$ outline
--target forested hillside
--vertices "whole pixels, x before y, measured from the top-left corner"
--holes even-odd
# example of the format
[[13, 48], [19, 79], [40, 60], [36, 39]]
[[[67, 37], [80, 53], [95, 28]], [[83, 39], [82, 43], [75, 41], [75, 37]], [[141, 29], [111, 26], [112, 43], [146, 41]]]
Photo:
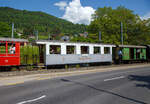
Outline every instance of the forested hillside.
[[[39, 35], [48, 35], [49, 33], [54, 34], [67, 34], [72, 35], [77, 33], [81, 33], [85, 31], [86, 30], [86, 26], [84, 25], [74, 24], [65, 20], [61, 19], [45, 13], [41, 12], [35, 12], [23, 10], [19, 10], [7, 7], [0, 7], [0, 22], [4, 22], [2, 23], [4, 26], [4, 23], [8, 24], [11, 28], [12, 21], [15, 25], [15, 28], [17, 32], [21, 33], [26, 36], [29, 35], [34, 35], [35, 31], [39, 30], [38, 31]], [[2, 35], [1, 33], [0, 35]]]

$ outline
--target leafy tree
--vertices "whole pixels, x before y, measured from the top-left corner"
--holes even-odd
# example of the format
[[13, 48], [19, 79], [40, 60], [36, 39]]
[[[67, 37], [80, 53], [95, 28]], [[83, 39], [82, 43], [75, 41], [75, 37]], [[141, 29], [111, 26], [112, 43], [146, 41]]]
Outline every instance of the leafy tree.
[[125, 44], [146, 44], [146, 42], [144, 41], [148, 35], [145, 34], [149, 34], [149, 29], [146, 25], [147, 22], [145, 23], [140, 19], [138, 15], [134, 14], [133, 11], [130, 10], [121, 6], [117, 7], [119, 8], [113, 9], [110, 7], [98, 8], [93, 16], [93, 20], [89, 26], [88, 27], [88, 32], [91, 33], [95, 33], [97, 34], [100, 30], [102, 33], [102, 38], [105, 44], [106, 43], [121, 44], [121, 21], [123, 25], [124, 45]]
[[35, 30], [31, 27], [26, 27], [25, 29], [24, 27], [23, 34], [27, 36], [29, 35], [33, 35], [34, 31]]
[[4, 22], [0, 22], [0, 36], [3, 37], [11, 37], [11, 30], [10, 26], [6, 23]]

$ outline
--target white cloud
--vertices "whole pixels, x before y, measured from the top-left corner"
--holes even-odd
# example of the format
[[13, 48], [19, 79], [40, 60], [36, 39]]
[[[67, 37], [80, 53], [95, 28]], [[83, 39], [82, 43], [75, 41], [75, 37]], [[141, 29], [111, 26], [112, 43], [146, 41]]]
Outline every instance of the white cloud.
[[65, 8], [67, 5], [68, 4], [64, 1], [60, 1], [60, 2], [54, 4], [54, 5], [59, 7], [60, 10], [65, 10]]
[[146, 20], [150, 18], [150, 12], [146, 14], [142, 17], [141, 18], [142, 20]]
[[66, 6], [65, 11], [65, 13], [62, 17], [62, 18], [72, 22], [74, 23], [85, 24], [90, 24], [92, 17], [91, 19], [92, 16], [90, 15], [94, 14], [95, 10], [96, 9], [92, 9], [94, 8], [88, 6], [84, 7], [81, 5], [80, 0], [73, 0]]

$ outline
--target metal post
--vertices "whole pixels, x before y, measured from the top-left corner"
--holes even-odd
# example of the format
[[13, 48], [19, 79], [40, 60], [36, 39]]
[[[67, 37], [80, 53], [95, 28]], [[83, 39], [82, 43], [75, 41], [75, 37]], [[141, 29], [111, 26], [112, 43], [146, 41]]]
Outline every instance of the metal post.
[[123, 25], [121, 21], [121, 42], [123, 46]]
[[14, 38], [14, 23], [12, 23], [12, 36], [10, 37]]

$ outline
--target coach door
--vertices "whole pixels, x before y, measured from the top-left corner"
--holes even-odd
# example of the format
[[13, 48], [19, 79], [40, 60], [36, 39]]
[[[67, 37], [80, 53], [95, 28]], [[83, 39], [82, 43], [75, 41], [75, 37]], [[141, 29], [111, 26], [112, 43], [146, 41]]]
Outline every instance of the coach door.
[[39, 51], [40, 59], [40, 63], [44, 63], [43, 64], [45, 63], [45, 58], [46, 52], [45, 45], [41, 44], [39, 46]]

